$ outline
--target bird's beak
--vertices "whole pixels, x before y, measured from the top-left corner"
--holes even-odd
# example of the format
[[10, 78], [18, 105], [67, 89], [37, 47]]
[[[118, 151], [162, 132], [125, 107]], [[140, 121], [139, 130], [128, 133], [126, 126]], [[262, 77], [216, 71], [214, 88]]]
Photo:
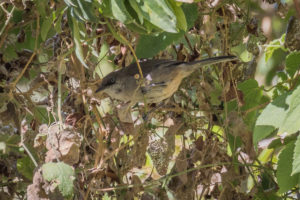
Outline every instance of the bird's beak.
[[106, 88], [101, 84], [97, 90], [94, 92], [97, 93], [104, 90]]

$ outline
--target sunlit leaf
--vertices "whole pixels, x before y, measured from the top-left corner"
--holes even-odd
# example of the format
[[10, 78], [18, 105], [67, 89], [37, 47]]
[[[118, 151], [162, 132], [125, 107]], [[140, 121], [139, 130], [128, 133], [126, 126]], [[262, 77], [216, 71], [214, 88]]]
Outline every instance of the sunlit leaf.
[[286, 58], [286, 70], [290, 77], [293, 77], [296, 71], [300, 69], [300, 52], [293, 52], [289, 54]]
[[291, 176], [292, 170], [293, 157], [293, 153], [295, 146], [296, 145], [292, 142], [293, 143], [288, 144], [281, 152], [279, 156], [277, 171], [276, 175], [279, 187], [279, 193], [283, 193], [288, 191], [292, 189], [297, 184], [299, 179], [299, 175], [295, 175]]
[[187, 29], [187, 23], [184, 12], [183, 11], [181, 7], [176, 4], [175, 0], [168, 0], [168, 1], [172, 8], [176, 17], [177, 21], [177, 28], [179, 28], [181, 30], [186, 31]]
[[84, 67], [88, 68], [88, 67], [85, 62], [84, 60], [83, 53], [81, 45], [80, 35], [79, 30], [78, 21], [76, 19], [72, 18], [73, 26], [73, 37], [75, 44], [75, 53], [78, 59]]
[[279, 49], [286, 50], [284, 46], [285, 36], [285, 34], [284, 34], [280, 37], [282, 38], [276, 39], [274, 40], [269, 43], [266, 48], [265, 53], [266, 54], [265, 59], [266, 62], [272, 57], [274, 52]]
[[172, 10], [167, 4], [165, 0], [142, 0], [144, 1], [139, 1], [137, 2], [140, 8], [143, 15], [143, 17], [156, 26], [167, 32], [175, 33], [179, 32], [178, 31], [176, 27], [177, 22], [176, 17]]
[[129, 0], [129, 2], [132, 8], [133, 8], [137, 15], [140, 23], [143, 24], [144, 22], [143, 15], [141, 10], [139, 6], [138, 5], [136, 0]]
[[124, 23], [127, 23], [132, 20], [132, 18], [128, 12], [124, 4], [125, 2], [122, 0], [111, 0], [111, 8], [113, 16], [118, 20]]
[[[73, 189], [74, 171], [72, 167], [62, 162], [55, 163], [49, 162], [51, 163], [47, 163], [42, 166], [42, 170], [43, 176], [45, 180], [50, 181], [54, 187], [58, 185], [59, 190], [62, 194], [64, 196], [69, 196], [73, 195]], [[55, 185], [53, 185], [53, 184], [57, 184]]]
[[77, 4], [78, 8], [74, 8], [80, 12], [81, 12], [81, 16], [86, 20], [92, 22], [97, 22], [97, 19], [95, 15], [94, 9], [93, 2], [89, 0], [77, 0]]
[[297, 87], [294, 91], [283, 94], [278, 97], [271, 103], [266, 107], [258, 118], [254, 130], [254, 141], [257, 142], [267, 136], [271, 134], [274, 130], [279, 129], [277, 134], [284, 134], [282, 133], [290, 134], [294, 133], [300, 129], [300, 87]]
[[[140, 58], [149, 58], [153, 56], [159, 52], [160, 51], [164, 49], [169, 45], [178, 40], [183, 36], [185, 32], [183, 31], [178, 32], [180, 33], [165, 33], [167, 32], [162, 33], [157, 36], [146, 35], [142, 35], [139, 40], [136, 49], [136, 53], [139, 59]], [[188, 28], [192, 27], [197, 17], [197, 7], [193, 4], [187, 4], [183, 6], [182, 7], [182, 8], [185, 14], [187, 20]]]
[[292, 170], [292, 174], [290, 175], [292, 175], [296, 174], [300, 172], [300, 134], [297, 138], [297, 139], [295, 143], [295, 147], [293, 157]]

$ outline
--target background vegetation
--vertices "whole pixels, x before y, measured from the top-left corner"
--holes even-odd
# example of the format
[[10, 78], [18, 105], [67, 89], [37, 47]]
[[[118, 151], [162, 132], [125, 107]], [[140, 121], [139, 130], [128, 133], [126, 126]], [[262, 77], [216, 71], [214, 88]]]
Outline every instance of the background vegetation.
[[[0, 199], [216, 199], [299, 199], [300, 145], [300, 89], [299, 85], [300, 49], [300, 3], [296, 0], [227, 0], [223, 1], [181, 0], [48, 0], [5, 0], [0, 2], [0, 80]], [[93, 92], [104, 76], [111, 71], [128, 65], [138, 59], [150, 58], [171, 59], [186, 61], [228, 54], [237, 56], [241, 60], [203, 68], [183, 81], [179, 90], [161, 106], [138, 104], [131, 109], [135, 120], [134, 124], [122, 123], [116, 114], [120, 103], [106, 96], [98, 96]], [[152, 106], [157, 108], [145, 122], [142, 117]]]

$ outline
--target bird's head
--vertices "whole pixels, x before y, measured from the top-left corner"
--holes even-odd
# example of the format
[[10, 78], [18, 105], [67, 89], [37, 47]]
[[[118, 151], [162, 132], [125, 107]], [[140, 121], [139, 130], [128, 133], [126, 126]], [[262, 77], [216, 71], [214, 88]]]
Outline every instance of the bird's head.
[[96, 91], [96, 93], [98, 92], [102, 92], [109, 93], [109, 89], [110, 90], [115, 87], [115, 86], [118, 82], [117, 77], [117, 73], [115, 72], [113, 72], [104, 77], [100, 85]]

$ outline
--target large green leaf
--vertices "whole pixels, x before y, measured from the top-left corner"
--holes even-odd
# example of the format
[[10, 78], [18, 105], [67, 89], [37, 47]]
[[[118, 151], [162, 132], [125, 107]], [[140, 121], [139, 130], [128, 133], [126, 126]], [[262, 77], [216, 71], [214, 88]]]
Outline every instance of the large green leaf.
[[72, 167], [62, 162], [54, 163], [50, 162], [43, 165], [42, 168], [43, 178], [46, 180], [58, 185], [59, 190], [62, 194], [64, 196], [71, 196], [73, 193], [73, 181], [75, 178], [74, 171]]
[[295, 143], [291, 142], [282, 150], [279, 156], [277, 171], [276, 175], [279, 187], [279, 193], [283, 193], [288, 191], [292, 189], [297, 184], [299, 179], [299, 175], [291, 175], [292, 171], [293, 153], [295, 147]]
[[116, 19], [122, 22], [123, 23], [127, 23], [131, 21], [132, 19], [131, 15], [128, 12], [125, 6], [124, 1], [125, 0], [111, 0], [111, 10], [114, 17]]
[[287, 73], [291, 76], [289, 77], [293, 77], [295, 73], [300, 67], [300, 52], [292, 52], [294, 53], [290, 53], [286, 58], [286, 69]]
[[136, 13], [140, 23], [143, 24], [144, 22], [143, 15], [141, 10], [136, 1], [137, 0], [129, 0], [130, 5], [134, 10]]
[[284, 33], [281, 37], [281, 38], [276, 39], [270, 42], [266, 47], [265, 54], [266, 54], [265, 56], [265, 60], [266, 62], [272, 57], [274, 52], [279, 49], [281, 49], [285, 51], [286, 49], [284, 47], [285, 35]]
[[18, 172], [19, 172], [28, 179], [31, 180], [32, 180], [33, 174], [33, 170], [34, 172], [35, 167], [32, 161], [29, 156], [25, 157], [24, 157], [17, 160], [17, 166]]
[[[140, 58], [148, 58], [152, 57], [160, 51], [163, 50], [169, 45], [178, 40], [183, 36], [185, 32], [183, 31], [178, 32], [180, 33], [165, 33], [167, 32], [162, 33], [157, 36], [147, 35], [142, 35], [139, 39], [136, 49], [136, 53], [139, 59]], [[197, 6], [194, 4], [183, 4], [182, 8], [185, 14], [187, 20], [188, 28], [190, 28], [193, 26], [196, 19], [198, 15], [197, 10]]]
[[71, 16], [74, 17], [79, 20], [82, 21], [98, 22], [95, 12], [93, 1], [89, 0], [63, 0], [70, 9]]
[[74, 18], [72, 18], [72, 28], [73, 38], [75, 45], [75, 53], [78, 59], [84, 67], [88, 68], [88, 67], [85, 62], [84, 59], [82, 48], [80, 37], [78, 21]]
[[175, 15], [176, 15], [177, 23], [177, 28], [179, 28], [181, 30], [186, 31], [187, 29], [187, 23], [184, 12], [183, 11], [181, 7], [182, 6], [180, 6], [173, 0], [168, 0], [168, 1], [171, 6], [173, 10]]
[[162, 33], [157, 36], [143, 35], [140, 38], [138, 44], [136, 48], [136, 53], [138, 58], [149, 58], [153, 56], [159, 52], [160, 51], [164, 49], [175, 41], [181, 38], [184, 34], [184, 33], [182, 30], [181, 32], [176, 34], [166, 33]]
[[274, 130], [279, 129], [278, 134], [286, 133], [291, 134], [297, 132], [300, 128], [300, 87], [298, 86], [294, 91], [286, 93], [278, 97], [271, 103], [266, 107], [258, 118], [254, 130], [254, 141], [255, 143], [271, 134]]
[[93, 9], [94, 8], [93, 3], [93, 1], [91, 0], [77, 0], [78, 10], [80, 10], [84, 19], [88, 21], [97, 23], [98, 22]]
[[292, 175], [293, 175], [300, 172], [300, 134], [297, 138], [295, 145], [294, 154], [293, 154]]
[[156, 26], [167, 32], [173, 33], [177, 33], [178, 32], [177, 27], [176, 28], [177, 22], [176, 17], [172, 10], [168, 5], [165, 0], [139, 0], [137, 2], [141, 10], [143, 17]]
[[289, 106], [289, 108], [285, 113], [286, 115], [282, 123], [279, 127], [279, 134], [286, 132], [289, 134], [291, 134], [297, 132], [300, 128], [300, 86], [298, 86], [287, 99], [287, 102]]
[[[246, 111], [250, 109], [260, 105], [262, 102], [263, 93], [263, 89], [258, 85], [257, 81], [253, 79], [250, 79], [243, 82], [238, 85], [238, 89], [242, 91], [243, 92], [244, 104], [241, 108], [242, 111]], [[257, 114], [257, 110], [255, 110], [251, 112], [246, 116], [245, 121], [249, 127], [253, 127]]]
[[18, 58], [18, 56], [16, 52], [15, 46], [11, 45], [10, 45], [6, 47], [3, 54], [3, 58], [2, 58], [5, 62], [9, 62], [13, 60], [14, 59]]
[[47, 1], [45, 1], [35, 0], [37, 10], [39, 14], [43, 17], [47, 16], [46, 15], [46, 11]]
[[45, 17], [42, 24], [41, 29], [41, 37], [44, 42], [47, 38], [47, 35], [50, 29], [52, 24], [52, 20], [51, 17]]

